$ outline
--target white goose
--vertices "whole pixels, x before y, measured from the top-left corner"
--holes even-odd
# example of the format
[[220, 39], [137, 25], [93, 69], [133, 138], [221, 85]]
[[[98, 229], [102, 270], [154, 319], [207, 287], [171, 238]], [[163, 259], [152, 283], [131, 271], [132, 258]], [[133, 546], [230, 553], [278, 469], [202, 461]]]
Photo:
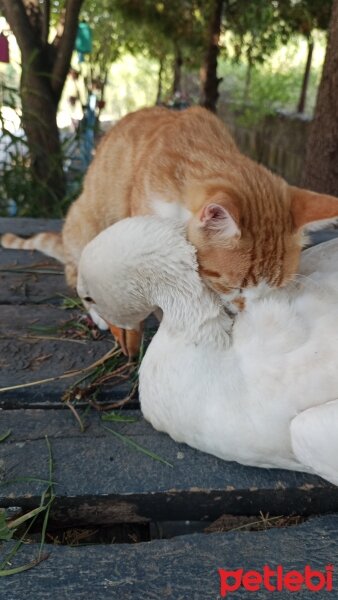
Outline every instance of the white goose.
[[334, 240], [303, 252], [301, 268], [302, 280], [285, 288], [271, 291], [265, 298], [252, 299], [234, 321], [225, 313], [219, 297], [205, 286], [198, 273], [194, 247], [187, 242], [183, 227], [157, 217], [135, 217], [120, 222], [105, 230], [87, 245], [83, 252], [79, 268], [78, 291], [85, 303], [92, 305], [102, 318], [121, 327], [134, 329], [158, 306], [163, 312], [162, 322], [147, 351], [140, 368], [140, 401], [144, 416], [156, 429], [167, 433], [174, 439], [221, 458], [253, 466], [284, 468], [316, 473], [338, 486], [338, 240]]

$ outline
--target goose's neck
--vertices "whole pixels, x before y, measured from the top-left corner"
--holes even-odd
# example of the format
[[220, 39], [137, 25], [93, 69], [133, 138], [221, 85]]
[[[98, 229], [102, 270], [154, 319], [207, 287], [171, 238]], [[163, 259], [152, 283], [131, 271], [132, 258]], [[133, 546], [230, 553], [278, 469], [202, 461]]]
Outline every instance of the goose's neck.
[[162, 309], [163, 315], [161, 326], [167, 330], [171, 336], [179, 336], [189, 343], [206, 344], [223, 349], [229, 347], [231, 339], [231, 332], [233, 324], [233, 320], [225, 311], [220, 299], [202, 283], [197, 273], [192, 277], [177, 279], [166, 285], [157, 286], [151, 291], [152, 303]]

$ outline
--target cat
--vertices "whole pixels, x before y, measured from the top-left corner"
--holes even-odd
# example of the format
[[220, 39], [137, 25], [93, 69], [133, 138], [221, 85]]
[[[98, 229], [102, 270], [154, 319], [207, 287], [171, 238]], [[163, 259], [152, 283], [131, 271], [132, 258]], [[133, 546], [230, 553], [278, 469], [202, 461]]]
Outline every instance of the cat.
[[[231, 311], [242, 310], [248, 294], [270, 287], [282, 287], [296, 274], [306, 228], [322, 225], [338, 217], [338, 199], [288, 185], [284, 180], [242, 154], [222, 121], [204, 108], [194, 107], [178, 112], [164, 108], [154, 107], [139, 110], [124, 117], [103, 137], [85, 177], [81, 195], [70, 207], [61, 234], [41, 233], [26, 240], [11, 234], [2, 235], [2, 245], [6, 248], [36, 249], [64, 263], [66, 280], [71, 287], [76, 288], [78, 264], [83, 247], [101, 231], [117, 221], [129, 216], [153, 214], [186, 222], [188, 239], [196, 248], [201, 275], [209, 286], [220, 294]], [[130, 355], [136, 352], [140, 341], [141, 332], [124, 332], [118, 328], [112, 328], [113, 332], [119, 340], [125, 353]], [[92, 298], [84, 300], [89, 311]]]

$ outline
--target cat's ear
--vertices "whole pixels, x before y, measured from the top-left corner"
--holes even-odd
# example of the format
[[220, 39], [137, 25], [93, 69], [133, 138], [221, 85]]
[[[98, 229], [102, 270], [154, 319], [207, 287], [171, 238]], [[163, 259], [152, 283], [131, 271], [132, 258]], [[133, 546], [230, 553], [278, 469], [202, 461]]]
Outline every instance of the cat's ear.
[[304, 227], [309, 230], [322, 227], [338, 218], [338, 198], [328, 195], [312, 192], [308, 190], [290, 186], [291, 192], [291, 204], [290, 208], [294, 224], [297, 229]]
[[204, 229], [211, 232], [218, 233], [228, 238], [241, 235], [240, 229], [238, 223], [238, 215], [235, 207], [229, 210], [219, 204], [211, 203], [204, 206], [199, 217], [201, 225]]

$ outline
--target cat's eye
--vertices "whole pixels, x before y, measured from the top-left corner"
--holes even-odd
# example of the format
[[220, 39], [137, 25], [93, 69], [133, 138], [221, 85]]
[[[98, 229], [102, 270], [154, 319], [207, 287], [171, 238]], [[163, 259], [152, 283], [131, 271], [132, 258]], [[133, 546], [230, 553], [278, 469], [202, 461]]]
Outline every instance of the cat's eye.
[[94, 303], [94, 301], [91, 297], [87, 296], [83, 298], [83, 300], [89, 303]]

